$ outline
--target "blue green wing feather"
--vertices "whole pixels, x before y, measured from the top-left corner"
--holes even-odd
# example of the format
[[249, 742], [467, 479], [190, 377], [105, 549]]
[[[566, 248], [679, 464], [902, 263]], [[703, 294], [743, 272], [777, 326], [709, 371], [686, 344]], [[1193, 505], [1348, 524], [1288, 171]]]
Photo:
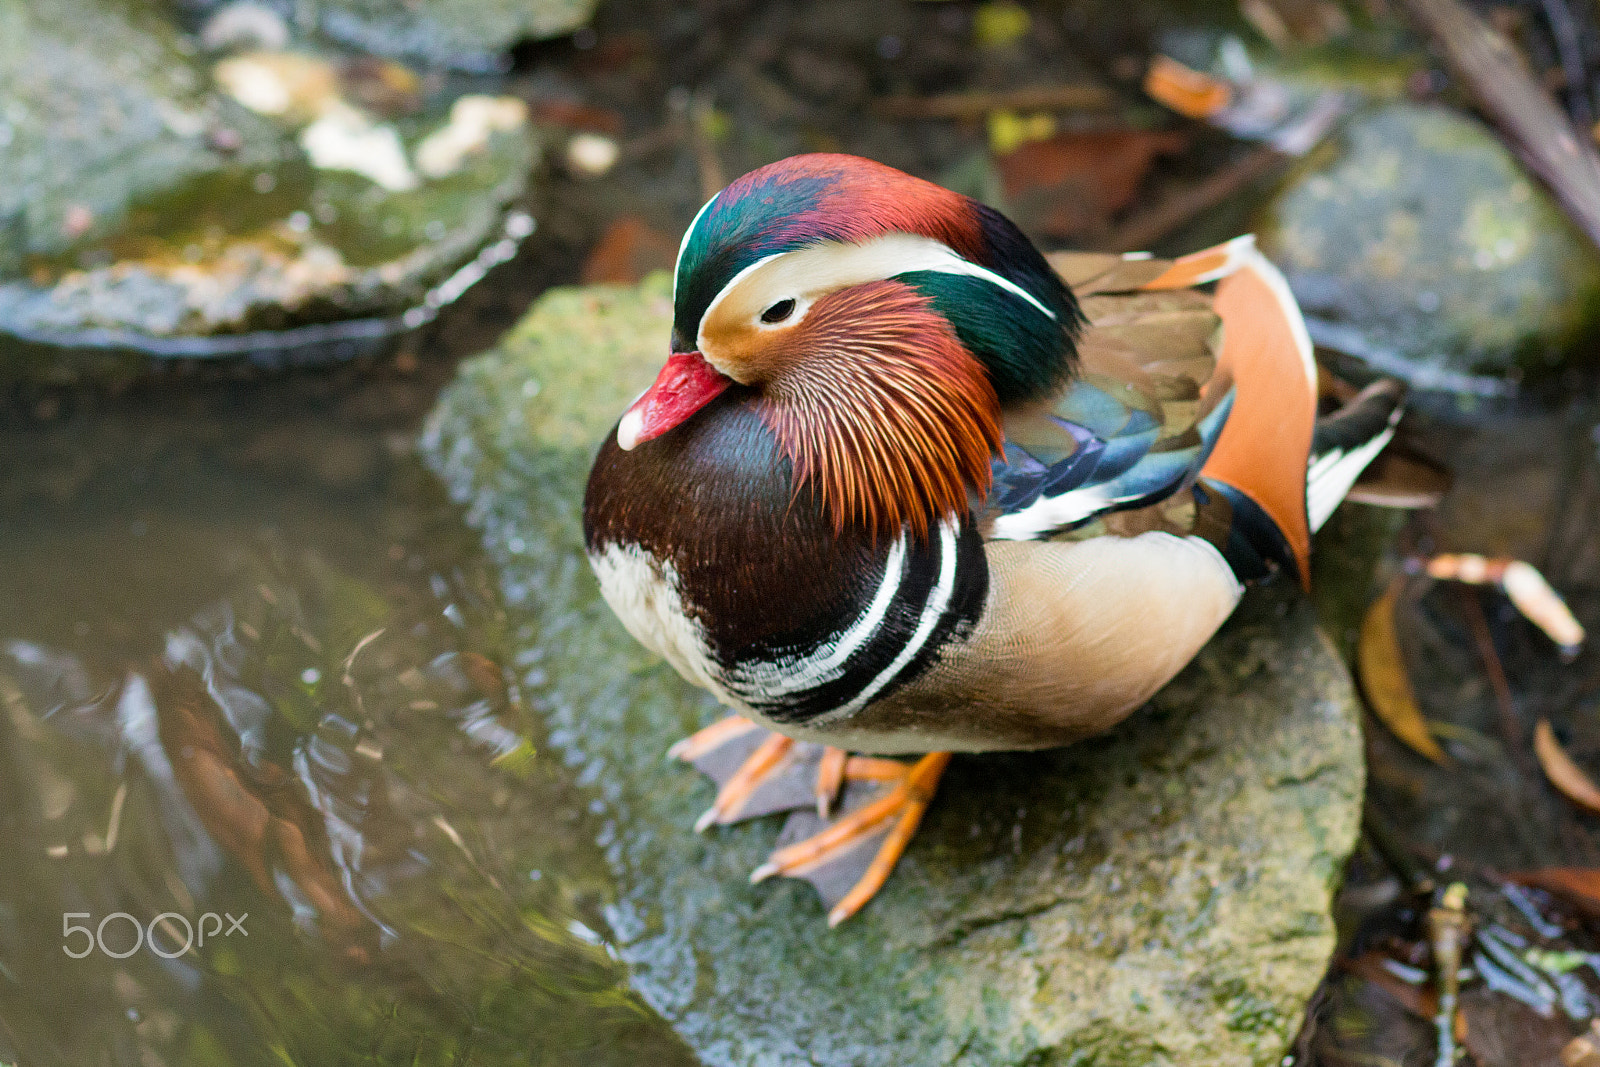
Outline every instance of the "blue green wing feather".
[[1160, 293], [1102, 293], [1083, 300], [1090, 324], [1079, 346], [1083, 369], [1052, 400], [1006, 411], [1004, 456], [995, 460], [994, 485], [987, 502], [994, 538], [1038, 539], [1068, 536], [1113, 514], [1170, 502], [1194, 484], [1229, 415], [1233, 394], [1230, 382], [1212, 382], [1221, 332], [1208, 293], [1186, 290]]

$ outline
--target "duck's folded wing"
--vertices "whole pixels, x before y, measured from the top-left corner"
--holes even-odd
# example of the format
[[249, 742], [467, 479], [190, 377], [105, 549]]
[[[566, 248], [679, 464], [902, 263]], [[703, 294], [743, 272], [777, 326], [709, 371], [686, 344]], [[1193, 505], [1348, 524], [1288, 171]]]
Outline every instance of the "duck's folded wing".
[[1078, 342], [1080, 370], [1057, 397], [1006, 412], [1004, 460], [996, 460], [994, 484], [987, 503], [993, 538], [1020, 540], [1060, 536], [1112, 513], [1154, 506], [1192, 486], [1220, 434], [1233, 402], [1232, 381], [1218, 371], [1222, 326], [1211, 293], [1195, 288], [1227, 272], [1227, 247], [1177, 261], [1077, 253], [1052, 257], [1052, 262], [1077, 295], [1089, 323]]

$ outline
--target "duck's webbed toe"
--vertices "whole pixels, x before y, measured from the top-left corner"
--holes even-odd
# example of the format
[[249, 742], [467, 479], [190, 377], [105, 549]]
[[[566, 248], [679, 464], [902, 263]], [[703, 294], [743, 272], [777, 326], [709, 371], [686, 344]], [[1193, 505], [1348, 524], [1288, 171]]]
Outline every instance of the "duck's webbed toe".
[[805, 879], [816, 888], [829, 910], [830, 927], [853, 915], [883, 886], [916, 831], [951, 755], [933, 752], [910, 764], [897, 760], [847, 754], [843, 749], [790, 739], [738, 716], [729, 716], [675, 744], [668, 754], [693, 765], [718, 783], [718, 796], [696, 823], [696, 831], [780, 812], [791, 812], [775, 851], [751, 876], [755, 883], [776, 875]]
[[884, 885], [916, 831], [952, 754], [941, 752], [924, 755], [915, 763], [852, 755], [845, 761], [841, 815], [830, 820], [807, 811], [794, 811], [768, 861], [751, 874], [754, 883], [776, 875], [801, 878], [813, 884], [829, 909], [828, 924], [834, 927], [860, 910]]
[[825, 817], [843, 786], [846, 752], [810, 742], [799, 742], [768, 730], [740, 716], [729, 716], [676, 743], [669, 751], [669, 756], [688, 762], [714, 780], [720, 789], [714, 802], [696, 823], [696, 831], [776, 813], [809, 807]]

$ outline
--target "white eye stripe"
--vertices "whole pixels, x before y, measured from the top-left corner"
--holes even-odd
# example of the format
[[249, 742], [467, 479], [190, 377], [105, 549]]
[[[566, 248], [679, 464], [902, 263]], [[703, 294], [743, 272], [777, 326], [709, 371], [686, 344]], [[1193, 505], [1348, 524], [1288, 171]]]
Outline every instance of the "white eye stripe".
[[720, 194], [720, 192], [707, 200], [696, 213], [681, 239], [673, 273], [673, 291], [674, 303], [676, 298], [678, 277], [683, 256], [692, 237], [701, 221]]
[[995, 272], [963, 258], [944, 244], [918, 235], [894, 233], [859, 244], [829, 241], [787, 252], [766, 256], [740, 270], [724, 285], [702, 315], [698, 342], [704, 350], [704, 325], [730, 297], [760, 271], [770, 298], [756, 302], [762, 310], [778, 299], [796, 298], [796, 313], [783, 321], [788, 326], [798, 321], [815, 297], [827, 292], [871, 281], [884, 280], [909, 272], [925, 271], [980, 278], [1022, 299], [1056, 322], [1059, 317], [1034, 295]]

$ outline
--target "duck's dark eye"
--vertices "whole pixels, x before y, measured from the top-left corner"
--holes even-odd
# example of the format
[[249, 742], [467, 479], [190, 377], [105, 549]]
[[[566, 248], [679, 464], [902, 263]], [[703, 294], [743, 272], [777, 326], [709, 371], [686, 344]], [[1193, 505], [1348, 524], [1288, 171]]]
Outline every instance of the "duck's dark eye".
[[789, 317], [795, 309], [796, 301], [792, 298], [786, 298], [768, 307], [761, 315], [761, 321], [768, 324], [774, 324], [783, 321]]

